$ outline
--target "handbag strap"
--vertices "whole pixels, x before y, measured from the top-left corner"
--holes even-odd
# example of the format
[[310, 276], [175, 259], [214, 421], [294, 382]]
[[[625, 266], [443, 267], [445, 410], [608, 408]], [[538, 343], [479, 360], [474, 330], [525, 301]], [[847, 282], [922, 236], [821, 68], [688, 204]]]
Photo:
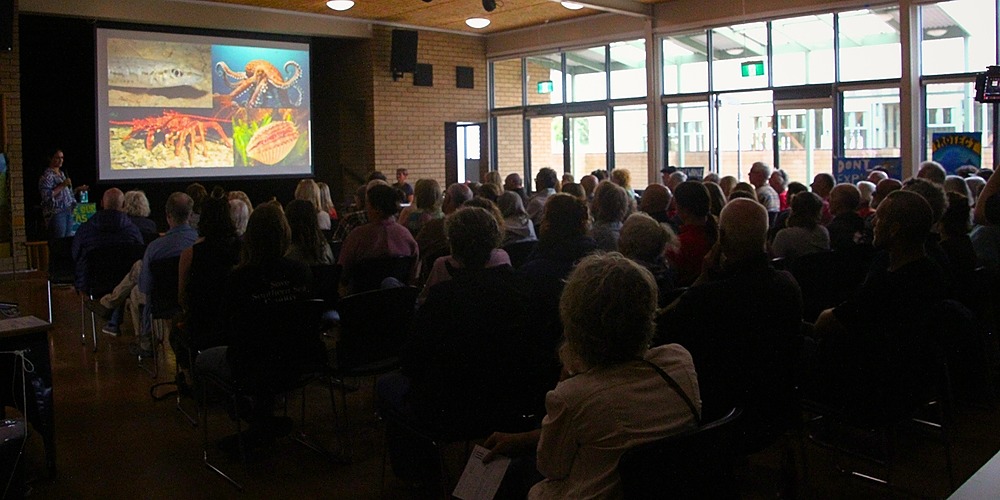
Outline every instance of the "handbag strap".
[[701, 424], [701, 417], [700, 413], [690, 398], [683, 389], [669, 374], [656, 364], [643, 358], [635, 358], [638, 360], [648, 365], [653, 368], [682, 399], [686, 404], [692, 413], [697, 423]]

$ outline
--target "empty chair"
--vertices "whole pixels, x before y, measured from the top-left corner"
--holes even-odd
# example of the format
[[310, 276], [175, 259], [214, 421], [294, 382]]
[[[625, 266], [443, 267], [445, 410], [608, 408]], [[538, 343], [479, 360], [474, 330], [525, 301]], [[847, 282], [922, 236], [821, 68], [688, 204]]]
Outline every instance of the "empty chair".
[[737, 453], [733, 433], [733, 424], [740, 418], [740, 409], [734, 409], [720, 419], [701, 425], [697, 428], [642, 445], [624, 452], [619, 462], [618, 468], [625, 499], [668, 498], [686, 499], [703, 498], [739, 498], [739, 493], [733, 469]]
[[158, 374], [158, 363], [157, 348], [170, 328], [172, 318], [181, 310], [178, 300], [179, 256], [152, 261], [149, 266], [152, 277], [152, 287], [145, 306], [149, 310], [142, 313], [150, 318], [148, 326], [152, 339], [152, 349], [153, 353], [151, 374], [155, 379]]

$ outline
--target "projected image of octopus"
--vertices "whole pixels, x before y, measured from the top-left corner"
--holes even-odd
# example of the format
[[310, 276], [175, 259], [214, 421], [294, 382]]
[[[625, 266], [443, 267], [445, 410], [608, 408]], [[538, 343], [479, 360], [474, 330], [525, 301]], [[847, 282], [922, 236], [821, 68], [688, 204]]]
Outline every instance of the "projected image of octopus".
[[278, 70], [277, 66], [266, 60], [250, 60], [245, 66], [245, 72], [234, 72], [225, 61], [220, 61], [215, 64], [217, 74], [223, 76], [225, 83], [232, 91], [224, 95], [216, 95], [222, 106], [228, 106], [235, 103], [249, 108], [258, 107], [274, 107], [275, 104], [284, 107], [296, 107], [301, 105], [303, 98], [303, 92], [299, 84], [303, 74], [300, 64], [293, 60], [286, 61], [283, 65], [284, 72]]

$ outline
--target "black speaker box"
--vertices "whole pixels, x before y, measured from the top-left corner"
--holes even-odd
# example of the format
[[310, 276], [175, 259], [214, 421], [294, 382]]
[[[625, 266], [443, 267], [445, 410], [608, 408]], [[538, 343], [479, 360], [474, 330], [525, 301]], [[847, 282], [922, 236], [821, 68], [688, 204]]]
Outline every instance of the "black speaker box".
[[13, 0], [0, 0], [0, 50], [12, 51], [13, 43], [13, 35], [14, 7]]
[[397, 29], [392, 29], [392, 39], [391, 62], [390, 69], [393, 74], [407, 73], [411, 73], [415, 72], [417, 64], [417, 55], [418, 35], [417, 31]]

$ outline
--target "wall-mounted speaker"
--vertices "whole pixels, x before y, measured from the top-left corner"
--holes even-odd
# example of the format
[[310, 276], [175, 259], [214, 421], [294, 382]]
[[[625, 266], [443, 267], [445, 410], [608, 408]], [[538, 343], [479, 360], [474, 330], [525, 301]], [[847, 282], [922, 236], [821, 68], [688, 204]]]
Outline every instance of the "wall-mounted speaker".
[[14, 4], [14, 0], [0, 0], [0, 50], [12, 51], [13, 43]]
[[417, 64], [417, 55], [418, 35], [417, 31], [397, 29], [392, 29], [392, 44], [390, 69], [394, 79], [404, 73], [411, 73], [415, 72]]

